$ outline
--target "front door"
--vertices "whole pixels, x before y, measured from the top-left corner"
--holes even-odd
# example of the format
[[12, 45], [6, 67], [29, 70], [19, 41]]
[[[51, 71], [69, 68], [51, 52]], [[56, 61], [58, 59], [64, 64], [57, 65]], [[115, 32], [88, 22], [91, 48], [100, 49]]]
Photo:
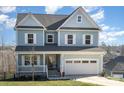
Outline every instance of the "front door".
[[56, 55], [47, 55], [47, 60], [48, 70], [56, 70], [57, 68]]

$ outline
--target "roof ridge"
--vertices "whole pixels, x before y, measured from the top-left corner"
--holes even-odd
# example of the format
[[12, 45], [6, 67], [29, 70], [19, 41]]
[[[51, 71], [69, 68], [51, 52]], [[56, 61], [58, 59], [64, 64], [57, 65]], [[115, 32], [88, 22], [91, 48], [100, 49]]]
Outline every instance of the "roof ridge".
[[[70, 14], [69, 15], [63, 14], [42, 14], [38, 13], [40, 14], [36, 13], [30, 13], [33, 15], [49, 15], [62, 16], [69, 16]], [[30, 14], [28, 13], [16, 13], [19, 14]]]

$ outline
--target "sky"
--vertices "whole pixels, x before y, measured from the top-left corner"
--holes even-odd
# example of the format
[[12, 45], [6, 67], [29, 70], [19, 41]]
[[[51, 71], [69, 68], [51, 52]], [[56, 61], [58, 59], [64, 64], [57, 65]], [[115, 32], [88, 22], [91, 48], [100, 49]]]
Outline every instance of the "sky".
[[[124, 7], [122, 6], [112, 6], [100, 7], [95, 6], [93, 7], [91, 6], [87, 7], [82, 6], [86, 11], [93, 19], [102, 29], [102, 30], [99, 34], [99, 45], [103, 42], [104, 42], [108, 45], [120, 45], [124, 44], [124, 11]], [[29, 12], [41, 14], [69, 14], [73, 12], [77, 7], [78, 6], [26, 6], [20, 7], [22, 6], [16, 7], [12, 7], [8, 6], [10, 7], [0, 7], [0, 38], [4, 38], [3, 39], [4, 45], [15, 45], [16, 43], [16, 31], [14, 30], [14, 26], [16, 22], [16, 17], [17, 13], [27, 13]], [[1, 43], [1, 39], [0, 40], [0, 45]]]

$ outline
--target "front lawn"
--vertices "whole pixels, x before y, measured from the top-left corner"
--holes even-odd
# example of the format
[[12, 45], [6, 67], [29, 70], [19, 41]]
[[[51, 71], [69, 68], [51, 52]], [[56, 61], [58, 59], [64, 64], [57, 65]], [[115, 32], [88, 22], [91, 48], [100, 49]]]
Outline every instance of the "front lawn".
[[87, 83], [82, 82], [78, 81], [66, 80], [57, 80], [55, 81], [0, 81], [0, 86], [97, 86], [97, 84]]
[[120, 81], [124, 82], [124, 79], [122, 78], [118, 78], [110, 77], [106, 77], [109, 79], [113, 80]]

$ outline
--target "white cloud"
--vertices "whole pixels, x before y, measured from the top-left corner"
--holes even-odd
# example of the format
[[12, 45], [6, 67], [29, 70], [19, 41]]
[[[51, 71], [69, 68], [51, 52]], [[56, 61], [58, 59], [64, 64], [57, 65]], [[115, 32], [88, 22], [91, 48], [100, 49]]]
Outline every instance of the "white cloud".
[[101, 23], [99, 22], [105, 18], [104, 15], [104, 10], [103, 9], [99, 9], [95, 14], [91, 14], [91, 16], [96, 22]]
[[53, 14], [59, 10], [60, 9], [64, 7], [62, 6], [45, 6], [45, 12], [48, 14]]
[[7, 15], [1, 14], [0, 17], [0, 24], [2, 24], [7, 28], [13, 28], [15, 24], [16, 20], [15, 18], [11, 18]]
[[16, 7], [6, 6], [1, 6], [0, 8], [0, 12], [4, 13], [8, 13], [12, 12], [16, 10]]
[[110, 29], [110, 26], [104, 24], [100, 24], [100, 28], [101, 27], [103, 31]]
[[100, 42], [104, 42], [103, 41], [107, 43], [117, 40], [118, 38], [124, 36], [124, 31], [114, 31], [110, 32], [104, 31], [105, 32], [101, 32], [100, 35]]
[[92, 12], [100, 8], [101, 7], [89, 6], [82, 6], [85, 10], [87, 12]]

